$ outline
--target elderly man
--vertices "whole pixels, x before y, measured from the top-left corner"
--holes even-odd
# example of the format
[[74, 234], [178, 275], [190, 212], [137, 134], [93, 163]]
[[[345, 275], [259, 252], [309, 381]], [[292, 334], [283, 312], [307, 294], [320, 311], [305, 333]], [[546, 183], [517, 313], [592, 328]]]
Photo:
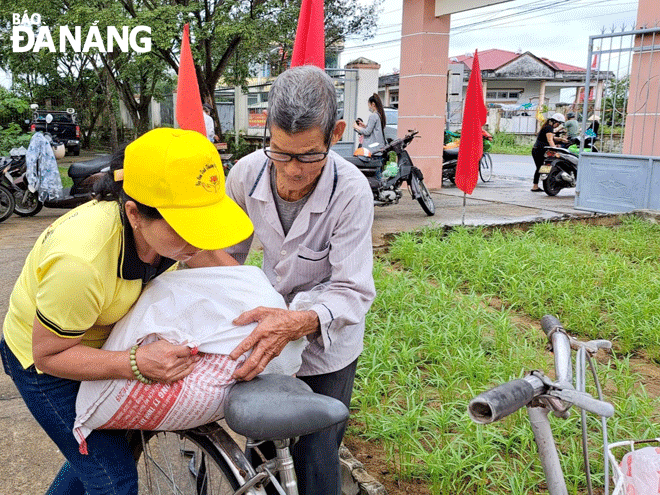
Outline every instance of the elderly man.
[[[353, 166], [329, 149], [341, 138], [346, 126], [345, 120], [337, 120], [337, 98], [331, 77], [312, 65], [289, 69], [277, 78], [269, 92], [267, 124], [271, 137], [270, 146], [249, 155], [238, 161], [227, 178], [227, 192], [248, 214], [255, 226], [255, 233], [263, 246], [263, 269], [276, 290], [290, 303], [298, 292], [308, 292], [308, 307], [300, 310], [286, 310], [260, 307], [242, 314], [234, 323], [241, 325], [258, 321], [257, 328], [232, 352], [233, 359], [252, 348], [252, 354], [235, 375], [238, 379], [251, 380], [289, 342], [306, 335], [309, 342], [298, 377], [308, 383], [315, 392], [337, 398], [349, 406], [358, 357], [362, 350], [366, 314], [375, 296], [372, 268], [372, 247], [373, 197], [366, 178]], [[340, 472], [338, 451], [346, 425], [341, 425], [304, 437], [292, 449], [301, 495], [340, 495]], [[245, 261], [252, 238], [227, 250], [241, 262]]]

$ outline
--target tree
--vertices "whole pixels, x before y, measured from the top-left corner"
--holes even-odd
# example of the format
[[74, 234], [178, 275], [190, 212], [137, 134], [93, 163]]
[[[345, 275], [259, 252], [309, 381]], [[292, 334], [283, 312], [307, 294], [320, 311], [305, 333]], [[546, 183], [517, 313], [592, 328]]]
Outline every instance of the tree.
[[[102, 98], [103, 84], [98, 74], [96, 53], [54, 52], [43, 50], [35, 53], [31, 51], [14, 53], [12, 44], [8, 39], [12, 31], [12, 24], [8, 23], [0, 28], [0, 38], [6, 42], [0, 44], [0, 66], [11, 74], [15, 91], [33, 103], [63, 108], [74, 107], [81, 125], [82, 145], [87, 147], [105, 105]], [[63, 11], [53, 2], [34, 0], [25, 3], [12, 0], [6, 0], [0, 7], [0, 17], [11, 20], [13, 12], [40, 13], [40, 23], [34, 27], [47, 26], [52, 27], [51, 34], [54, 40], [59, 39], [59, 28], [54, 27], [65, 23], [69, 20], [61, 15]]]
[[611, 127], [619, 127], [625, 124], [626, 109], [629, 93], [630, 77], [627, 75], [620, 78], [612, 79], [608, 80], [605, 86], [603, 96], [603, 123]]
[[[152, 32], [165, 33], [153, 39], [154, 53], [174, 71], [178, 73], [178, 55], [184, 23], [189, 22], [191, 26], [191, 43], [201, 98], [204, 102], [213, 103], [215, 88], [221, 78], [229, 85], [244, 85], [256, 63], [270, 60], [274, 49], [281, 57], [279, 71], [285, 69], [290, 58], [301, 1], [275, 0], [232, 0], [220, 2], [208, 0], [193, 2], [186, 0], [161, 0], [145, 1], [119, 0], [118, 5], [122, 5], [127, 15], [139, 24], [152, 26]], [[378, 0], [370, 6], [360, 6], [351, 0], [328, 0], [325, 5], [326, 47], [341, 44], [347, 35], [372, 36], [375, 30], [377, 14], [382, 0]]]
[[[54, 79], [68, 73], [77, 80], [92, 82], [81, 75], [88, 69], [96, 71], [99, 85], [106, 79], [98, 76], [102, 66], [106, 68], [110, 79], [132, 117], [139, 134], [148, 128], [149, 117], [147, 113], [151, 99], [158, 96], [158, 88], [178, 72], [182, 29], [185, 23], [191, 23], [191, 43], [202, 101], [212, 102], [215, 88], [221, 78], [228, 85], [243, 85], [252, 74], [256, 63], [271, 59], [273, 49], [282, 55], [281, 69], [286, 67], [293, 43], [300, 4], [299, 0], [44, 0], [4, 0], [0, 9], [0, 18], [10, 19], [13, 12], [40, 12], [44, 23], [54, 31], [58, 25], [80, 26], [85, 34], [94, 25], [104, 34], [109, 26], [122, 27], [150, 26], [151, 30], [151, 51], [147, 53], [121, 52], [103, 53], [95, 49], [89, 50], [86, 66], [66, 66], [61, 53], [11, 53], [9, 41], [0, 48], [0, 66], [17, 75], [26, 92], [34, 92], [36, 87], [52, 84]], [[349, 35], [368, 37], [374, 33], [380, 0], [368, 7], [360, 6], [350, 0], [326, 0], [326, 46], [338, 46]], [[6, 39], [12, 25], [6, 24], [0, 31], [0, 39]], [[101, 97], [104, 92], [101, 86], [94, 90]]]
[[29, 109], [29, 103], [25, 100], [19, 97], [2, 87], [0, 87], [0, 122], [4, 123], [0, 128], [0, 154], [5, 155], [14, 147], [27, 146], [30, 136], [23, 133], [22, 126], [16, 123], [23, 118], [25, 114]]

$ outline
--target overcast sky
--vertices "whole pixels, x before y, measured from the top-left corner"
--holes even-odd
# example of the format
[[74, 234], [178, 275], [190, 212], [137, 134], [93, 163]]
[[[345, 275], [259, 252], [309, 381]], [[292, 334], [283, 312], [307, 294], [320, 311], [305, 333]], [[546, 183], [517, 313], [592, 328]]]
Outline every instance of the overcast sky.
[[[513, 0], [501, 4], [451, 15], [451, 25], [449, 57], [491, 49], [530, 51], [535, 55], [582, 67], [587, 66], [589, 36], [601, 34], [603, 27], [608, 33], [613, 27], [617, 30], [634, 28], [638, 0]], [[403, 0], [384, 0], [378, 23], [377, 37], [366, 41], [353, 39], [347, 40], [344, 53], [340, 56], [340, 67], [359, 57], [365, 57], [381, 64], [380, 74], [392, 73], [400, 68], [400, 36]]]
[[[622, 26], [630, 30], [636, 21], [637, 0], [512, 0], [501, 4], [452, 15], [449, 56], [456, 56], [480, 50], [496, 49], [529, 51], [535, 55], [582, 67], [587, 66], [589, 36], [601, 34], [602, 28], [621, 30]], [[403, 0], [384, 0], [379, 18], [377, 34], [372, 40], [349, 39], [339, 60], [341, 68], [350, 61], [359, 57], [366, 57], [381, 64], [380, 74], [394, 73], [400, 66], [400, 37]], [[9, 86], [9, 79], [0, 70], [0, 85]], [[374, 0], [358, 0], [366, 4]]]

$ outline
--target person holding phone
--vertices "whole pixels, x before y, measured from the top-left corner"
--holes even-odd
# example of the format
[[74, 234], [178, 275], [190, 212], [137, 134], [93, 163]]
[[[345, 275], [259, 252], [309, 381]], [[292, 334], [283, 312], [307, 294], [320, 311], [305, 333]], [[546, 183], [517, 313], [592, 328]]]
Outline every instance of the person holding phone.
[[362, 146], [376, 149], [384, 146], [386, 143], [384, 136], [384, 131], [386, 123], [386, 118], [382, 102], [377, 93], [374, 93], [368, 100], [370, 115], [366, 125], [358, 118], [353, 126], [354, 130], [363, 137]]

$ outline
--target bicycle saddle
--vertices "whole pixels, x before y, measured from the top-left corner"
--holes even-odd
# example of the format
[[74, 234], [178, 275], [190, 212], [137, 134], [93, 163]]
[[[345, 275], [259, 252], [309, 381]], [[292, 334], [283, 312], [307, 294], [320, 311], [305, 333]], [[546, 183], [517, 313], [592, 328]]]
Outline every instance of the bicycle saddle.
[[458, 158], [459, 148], [457, 147], [455, 148], [443, 149], [443, 161], [451, 160], [456, 159]]
[[271, 374], [258, 376], [250, 381], [236, 383], [229, 392], [224, 408], [226, 422], [233, 431], [248, 438], [258, 440], [272, 440], [292, 438], [324, 429], [348, 419], [349, 411], [341, 401], [324, 395], [314, 393], [308, 385], [301, 380], [291, 376]]

